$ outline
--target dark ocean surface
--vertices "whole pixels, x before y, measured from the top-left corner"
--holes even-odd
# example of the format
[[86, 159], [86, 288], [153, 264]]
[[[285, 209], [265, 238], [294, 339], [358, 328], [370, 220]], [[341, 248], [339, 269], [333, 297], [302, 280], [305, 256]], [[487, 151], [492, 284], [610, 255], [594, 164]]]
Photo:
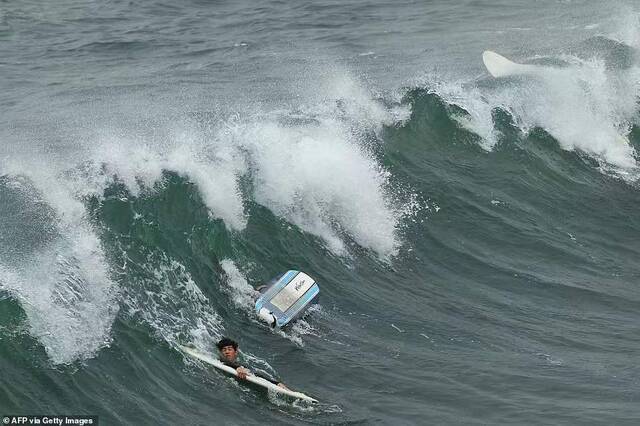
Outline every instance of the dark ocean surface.
[[[57, 1], [0, 1], [0, 414], [97, 414], [102, 425], [213, 424], [414, 424], [631, 425], [640, 423], [640, 155], [640, 8], [632, 2], [553, 1], [429, 1], [373, 2]], [[320, 282], [321, 300], [305, 319], [282, 331], [273, 331], [253, 314], [254, 288], [287, 269], [303, 270]], [[221, 335], [237, 339], [245, 358], [322, 402], [310, 407], [243, 385], [183, 356], [176, 344], [189, 344], [212, 354]], [[482, 51], [491, 49], [517, 62], [537, 65], [539, 74], [493, 79], [482, 65]]]

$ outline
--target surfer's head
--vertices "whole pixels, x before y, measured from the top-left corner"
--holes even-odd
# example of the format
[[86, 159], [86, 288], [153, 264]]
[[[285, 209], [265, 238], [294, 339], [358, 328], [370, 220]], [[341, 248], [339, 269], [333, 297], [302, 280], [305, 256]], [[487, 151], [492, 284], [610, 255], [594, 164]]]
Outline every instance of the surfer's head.
[[228, 360], [234, 361], [237, 355], [238, 343], [228, 338], [223, 338], [216, 345], [222, 356]]

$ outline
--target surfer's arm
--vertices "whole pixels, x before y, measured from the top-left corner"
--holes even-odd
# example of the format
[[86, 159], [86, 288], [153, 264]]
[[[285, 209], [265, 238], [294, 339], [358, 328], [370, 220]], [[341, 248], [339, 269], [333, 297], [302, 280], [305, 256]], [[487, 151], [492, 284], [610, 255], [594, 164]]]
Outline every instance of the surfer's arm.
[[251, 373], [252, 372], [248, 369], [235, 362], [231, 362], [226, 365], [228, 365], [236, 370], [237, 374], [238, 379], [246, 379], [247, 375]]
[[244, 367], [240, 366], [236, 368], [236, 373], [237, 371], [238, 378], [242, 379], [246, 379], [248, 373], [249, 374], [250, 374], [250, 370], [249, 370]]
[[254, 375], [258, 377], [262, 378], [278, 386], [283, 388], [288, 389], [284, 383], [280, 382], [280, 381], [273, 378], [267, 374], [263, 372], [259, 371], [255, 372], [254, 371]]
[[221, 362], [225, 365], [230, 367], [236, 370], [238, 378], [242, 379], [246, 379], [247, 374], [249, 374], [250, 370], [240, 365], [238, 362], [226, 360], [227, 359], [221, 359]]
[[237, 378], [245, 380], [248, 374], [252, 374], [256, 376], [264, 379], [283, 388], [288, 388], [281, 382], [271, 377], [268, 373], [261, 371], [252, 371], [242, 366], [237, 362], [224, 359], [225, 360], [221, 360], [224, 364], [235, 369], [237, 373]]

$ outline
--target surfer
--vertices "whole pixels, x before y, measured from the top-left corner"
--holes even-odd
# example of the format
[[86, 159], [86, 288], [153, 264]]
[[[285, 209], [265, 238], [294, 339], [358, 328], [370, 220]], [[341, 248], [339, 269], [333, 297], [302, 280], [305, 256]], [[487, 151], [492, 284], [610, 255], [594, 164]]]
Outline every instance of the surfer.
[[253, 374], [258, 377], [260, 377], [283, 388], [288, 389], [283, 383], [276, 380], [261, 372], [257, 372], [253, 373], [248, 369], [242, 366], [237, 360], [239, 351], [238, 350], [238, 343], [228, 338], [222, 338], [216, 345], [220, 353], [220, 357], [219, 358], [222, 363], [236, 370], [238, 378], [245, 380], [248, 374]]

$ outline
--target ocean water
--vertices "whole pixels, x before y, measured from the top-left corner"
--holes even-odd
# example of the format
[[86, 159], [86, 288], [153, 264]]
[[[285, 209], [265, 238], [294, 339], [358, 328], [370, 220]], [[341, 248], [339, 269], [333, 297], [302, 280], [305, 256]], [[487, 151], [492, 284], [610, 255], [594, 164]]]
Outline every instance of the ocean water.
[[[101, 424], [525, 424], [637, 424], [640, 420], [640, 265], [640, 125], [640, 8], [633, 2], [552, 1], [304, 2], [127, 1], [0, 2], [0, 414], [97, 414]], [[210, 353], [221, 336], [236, 338], [245, 357], [321, 401], [315, 406], [289, 401], [240, 384], [181, 355], [176, 344], [190, 344]], [[302, 269], [320, 282], [321, 303], [291, 328], [274, 332], [253, 314], [254, 288], [287, 269]], [[482, 51], [489, 49], [542, 70], [534, 75], [493, 79], [482, 66]]]

